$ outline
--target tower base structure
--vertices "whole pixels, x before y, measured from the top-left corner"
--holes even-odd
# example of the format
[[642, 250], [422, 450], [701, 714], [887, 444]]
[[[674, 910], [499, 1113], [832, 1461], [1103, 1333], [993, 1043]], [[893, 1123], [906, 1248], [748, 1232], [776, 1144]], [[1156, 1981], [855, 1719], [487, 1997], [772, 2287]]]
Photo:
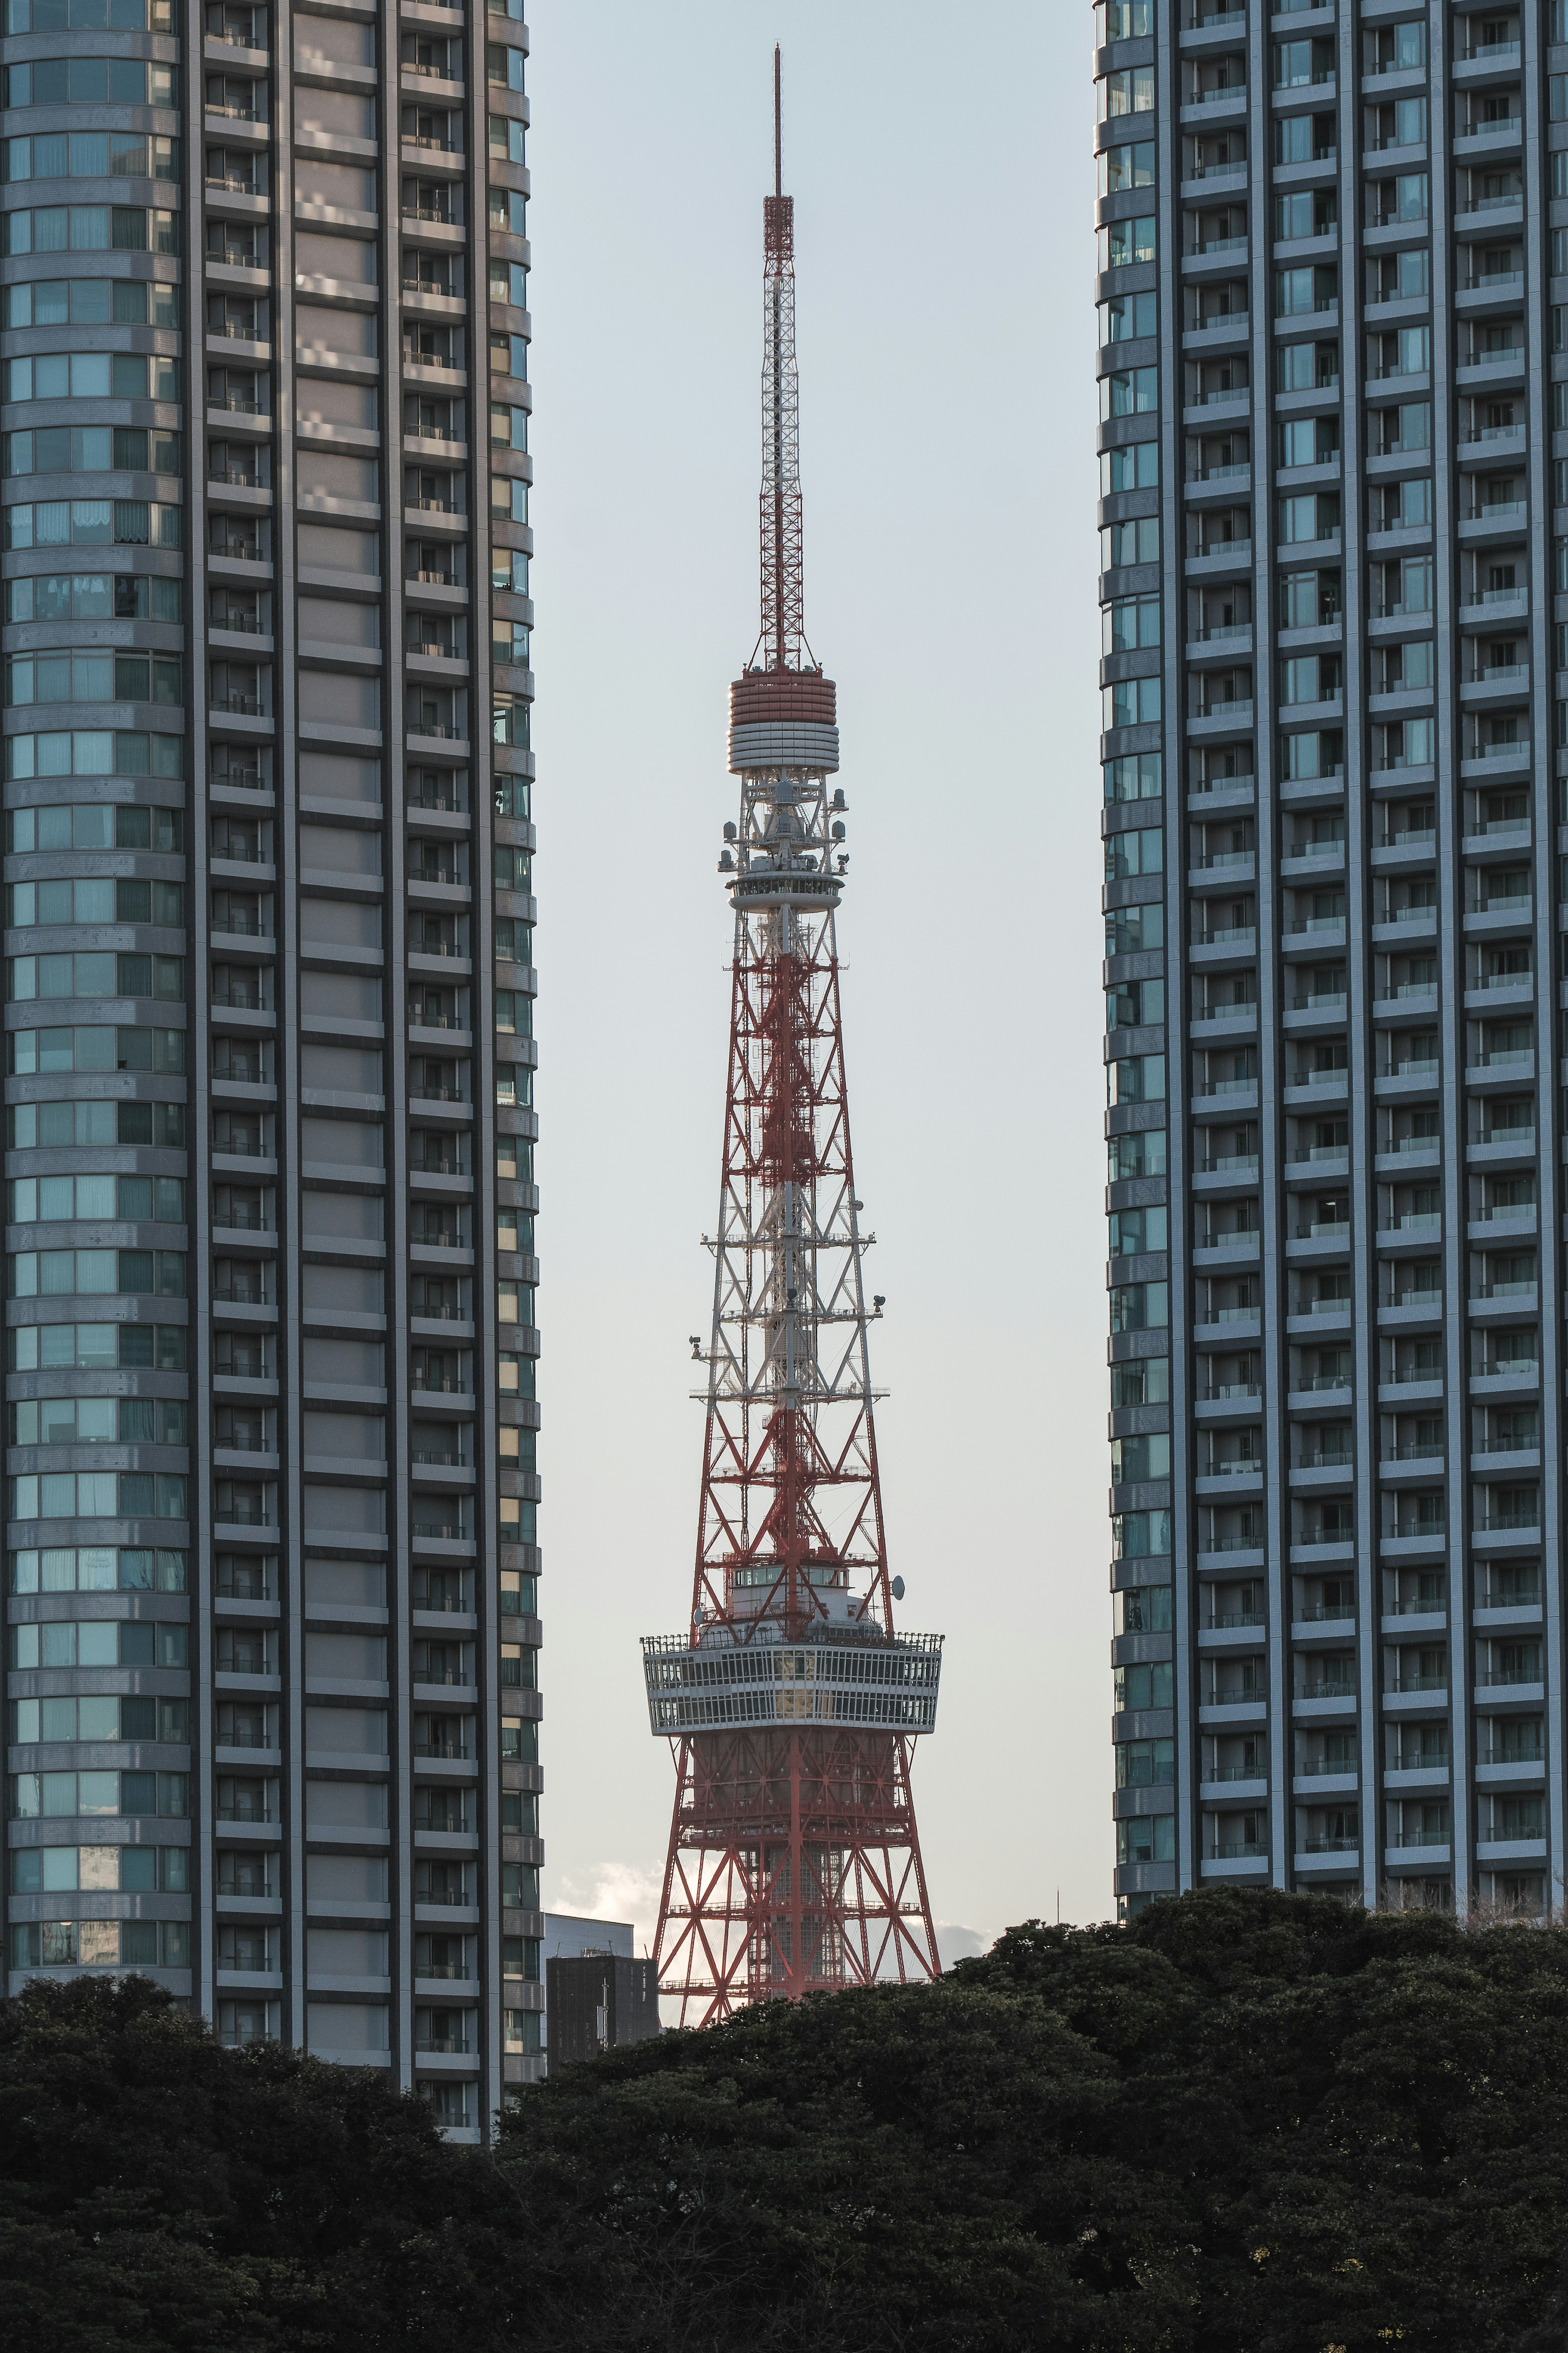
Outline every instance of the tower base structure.
[[661, 1905], [660, 1990], [679, 2004], [679, 2024], [705, 2025], [746, 2003], [889, 1980], [928, 1979], [940, 1972], [910, 1787], [910, 1742], [900, 1736], [809, 1727], [704, 1735], [675, 1742], [678, 1789]]

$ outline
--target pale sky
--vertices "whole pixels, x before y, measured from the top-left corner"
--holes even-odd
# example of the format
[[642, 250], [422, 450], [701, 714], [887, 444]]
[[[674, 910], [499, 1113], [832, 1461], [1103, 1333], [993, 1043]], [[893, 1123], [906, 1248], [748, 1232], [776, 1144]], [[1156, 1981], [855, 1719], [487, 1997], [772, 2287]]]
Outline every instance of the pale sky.
[[771, 182], [771, 45], [784, 43], [784, 184], [795, 205], [807, 632], [837, 690], [851, 861], [839, 932], [858, 1187], [878, 1239], [867, 1282], [889, 1301], [872, 1354], [891, 1567], [907, 1582], [902, 1624], [948, 1637], [938, 1733], [920, 1744], [915, 1792], [933, 1910], [954, 1954], [1037, 1915], [1091, 1920], [1112, 1911], [1110, 1711], [1094, 428], [1091, 9], [1057, 0], [975, 0], [961, 11], [904, 0], [535, 0], [531, 10], [538, 818], [543, 1685], [547, 1905], [652, 1924], [674, 1796], [669, 1755], [648, 1733], [637, 1638], [683, 1627], [689, 1607], [702, 1421], [686, 1335], [707, 1329], [727, 1032], [731, 914], [714, 865], [738, 792], [724, 765], [727, 690], [756, 637], [762, 200]]

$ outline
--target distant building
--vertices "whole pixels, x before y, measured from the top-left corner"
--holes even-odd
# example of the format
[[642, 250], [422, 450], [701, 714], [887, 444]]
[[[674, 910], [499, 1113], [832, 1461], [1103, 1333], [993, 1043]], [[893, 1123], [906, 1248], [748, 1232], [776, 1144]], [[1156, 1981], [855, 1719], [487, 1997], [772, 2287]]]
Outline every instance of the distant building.
[[635, 2042], [660, 2030], [656, 1976], [650, 1960], [635, 1958], [633, 1925], [576, 1915], [545, 1915], [542, 1953], [545, 1966], [545, 2042], [561, 2062], [590, 2058], [610, 2044]]
[[634, 1958], [621, 1952], [587, 1949], [574, 1955], [548, 1957], [546, 1961], [546, 2027], [549, 2052], [556, 2066], [594, 2058], [611, 2046], [637, 2042], [660, 2031], [657, 1970], [651, 1958]]

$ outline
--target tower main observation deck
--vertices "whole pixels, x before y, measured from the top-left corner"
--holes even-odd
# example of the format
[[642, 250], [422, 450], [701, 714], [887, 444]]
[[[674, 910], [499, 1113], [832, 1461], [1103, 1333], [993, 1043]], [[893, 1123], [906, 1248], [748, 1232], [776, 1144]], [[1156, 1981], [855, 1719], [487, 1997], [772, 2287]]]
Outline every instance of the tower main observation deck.
[[836, 923], [848, 863], [834, 686], [815, 660], [804, 634], [794, 325], [793, 200], [783, 195], [775, 51], [775, 193], [765, 204], [762, 627], [750, 665], [731, 688], [729, 766], [740, 782], [740, 807], [719, 860], [735, 917], [732, 1002], [710, 1339], [692, 1351], [707, 1367], [705, 1438], [691, 1616], [686, 1631], [643, 1641], [650, 1726], [674, 1754], [678, 1783], [656, 1946], [661, 1991], [687, 2023], [709, 2023], [747, 2002], [940, 1972], [910, 1790], [913, 1742], [934, 1729], [943, 1641], [896, 1629], [877, 1456], [868, 1330], [882, 1302], [865, 1298], [863, 1205], [856, 1194], [845, 1074]]

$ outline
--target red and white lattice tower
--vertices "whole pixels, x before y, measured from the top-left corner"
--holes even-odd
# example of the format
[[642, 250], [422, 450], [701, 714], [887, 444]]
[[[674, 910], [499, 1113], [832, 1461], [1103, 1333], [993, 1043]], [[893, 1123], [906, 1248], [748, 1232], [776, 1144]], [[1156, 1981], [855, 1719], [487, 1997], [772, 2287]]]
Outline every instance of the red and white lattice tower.
[[750, 666], [731, 689], [730, 768], [741, 780], [741, 811], [721, 859], [735, 915], [731, 1022], [710, 1343], [691, 1345], [707, 1367], [706, 1427], [693, 1596], [689, 1630], [643, 1641], [652, 1731], [669, 1741], [679, 1777], [656, 1947], [661, 1990], [687, 2023], [707, 2023], [750, 2001], [940, 1972], [910, 1785], [914, 1738], [934, 1728], [942, 1638], [896, 1633], [879, 1476], [869, 1367], [863, 1259], [874, 1238], [858, 1226], [842, 1043], [836, 917], [846, 870], [834, 684], [816, 662], [804, 634], [794, 318], [793, 201], [783, 195], [775, 51], [775, 192], [765, 203], [762, 630]]

